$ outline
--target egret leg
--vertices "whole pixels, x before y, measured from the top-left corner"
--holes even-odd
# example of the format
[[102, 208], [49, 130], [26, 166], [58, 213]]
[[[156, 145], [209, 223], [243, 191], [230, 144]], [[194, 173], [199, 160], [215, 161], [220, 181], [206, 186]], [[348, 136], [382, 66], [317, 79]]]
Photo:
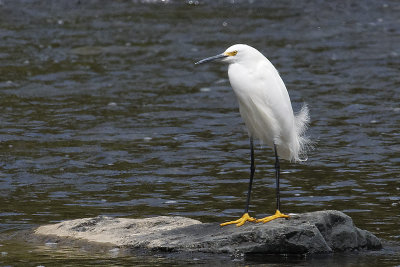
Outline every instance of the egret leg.
[[275, 168], [276, 188], [276, 203], [277, 207], [276, 212], [274, 215], [265, 217], [265, 218], [259, 219], [255, 222], [261, 222], [265, 223], [278, 218], [289, 218], [289, 216], [281, 213], [280, 210], [280, 168], [279, 157], [278, 157], [276, 145], [274, 143], [275, 163]]
[[280, 166], [279, 157], [278, 157], [276, 145], [274, 144], [275, 163], [275, 169], [276, 187], [276, 200], [277, 210], [280, 210]]
[[252, 188], [252, 185], [255, 171], [254, 154], [254, 149], [253, 138], [250, 138], [250, 146], [251, 154], [250, 152], [251, 158], [250, 174], [249, 183], [247, 197], [245, 209], [244, 213], [248, 213]]
[[247, 221], [253, 222], [257, 220], [256, 219], [252, 217], [250, 217], [248, 213], [250, 201], [251, 192], [255, 169], [254, 158], [254, 148], [253, 139], [251, 136], [250, 141], [250, 153], [251, 157], [250, 176], [248, 190], [246, 204], [243, 216], [239, 219], [234, 221], [231, 221], [220, 224], [221, 226], [225, 226], [231, 224], [236, 224], [237, 226], [241, 226]]

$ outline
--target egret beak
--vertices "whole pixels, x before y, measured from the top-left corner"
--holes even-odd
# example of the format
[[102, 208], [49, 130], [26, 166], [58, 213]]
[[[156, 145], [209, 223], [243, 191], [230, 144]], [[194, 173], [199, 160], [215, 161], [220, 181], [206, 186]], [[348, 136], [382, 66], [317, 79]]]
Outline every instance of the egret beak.
[[223, 53], [215, 56], [214, 56], [203, 59], [195, 63], [197, 66], [197, 64], [201, 64], [205, 63], [219, 59], [224, 58], [230, 56], [224, 53]]

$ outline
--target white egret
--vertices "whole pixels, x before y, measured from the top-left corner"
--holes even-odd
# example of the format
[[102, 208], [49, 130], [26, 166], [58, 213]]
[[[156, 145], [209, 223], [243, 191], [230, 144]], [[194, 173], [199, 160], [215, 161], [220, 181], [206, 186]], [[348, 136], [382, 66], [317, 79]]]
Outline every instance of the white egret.
[[[294, 114], [287, 89], [277, 70], [267, 58], [254, 48], [244, 44], [237, 44], [230, 47], [221, 54], [198, 61], [196, 64], [200, 64], [216, 60], [229, 64], [228, 71], [229, 80], [239, 104], [239, 110], [247, 128], [250, 139], [251, 158], [250, 177], [246, 204], [243, 216], [239, 219], [221, 224], [221, 226], [232, 224], [239, 226], [243, 225], [246, 221], [257, 222], [267, 222], [279, 218], [288, 218], [289, 216], [280, 212], [280, 195], [279, 188], [280, 170], [279, 157], [294, 162], [302, 161], [306, 160], [306, 154], [310, 141], [304, 134], [309, 122], [308, 108], [305, 104], [297, 115]], [[275, 156], [276, 202], [277, 208], [275, 214], [258, 220], [249, 215], [249, 205], [252, 186], [255, 169], [254, 160], [254, 150], [253, 139], [258, 138], [262, 142], [273, 148]]]

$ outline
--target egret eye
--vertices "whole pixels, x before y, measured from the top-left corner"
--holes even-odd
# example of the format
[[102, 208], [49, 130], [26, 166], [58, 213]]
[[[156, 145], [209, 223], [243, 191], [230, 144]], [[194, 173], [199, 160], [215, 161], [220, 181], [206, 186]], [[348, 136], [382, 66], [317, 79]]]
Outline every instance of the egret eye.
[[225, 55], [230, 56], [234, 56], [239, 52], [236, 50], [233, 51], [227, 52], [226, 51]]

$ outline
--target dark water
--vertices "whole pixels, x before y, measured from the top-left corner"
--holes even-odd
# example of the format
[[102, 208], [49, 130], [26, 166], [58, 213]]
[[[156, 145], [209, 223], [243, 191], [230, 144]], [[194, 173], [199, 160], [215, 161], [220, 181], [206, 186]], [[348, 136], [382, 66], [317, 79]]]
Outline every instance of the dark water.
[[[0, 0], [0, 232], [0, 265], [33, 265], [79, 264], [116, 265], [142, 264], [148, 260], [154, 265], [170, 265], [171, 261], [162, 257], [144, 259], [111, 251], [90, 253], [80, 250], [23, 244], [12, 237], [22, 230], [62, 220], [102, 215], [136, 218], [159, 215], [182, 215], [208, 222], [222, 221], [240, 216], [244, 207], [249, 163], [248, 139], [223, 65], [194, 66], [197, 60], [222, 52], [233, 43], [247, 43], [261, 50], [279, 70], [288, 88], [295, 111], [306, 101], [311, 109], [310, 135], [318, 144], [305, 164], [282, 163], [282, 211], [295, 213], [335, 208], [353, 217], [356, 225], [396, 244], [400, 241], [400, 103], [400, 3], [396, 1], [232, 1], [22, 1]], [[256, 155], [257, 170], [252, 199], [251, 213], [259, 217], [274, 212], [273, 154], [269, 148], [257, 148]], [[337, 265], [392, 266], [400, 264], [400, 255], [389, 249], [373, 254], [300, 261], [301, 265]], [[196, 264], [196, 259], [189, 262], [171, 262], [177, 264]]]

